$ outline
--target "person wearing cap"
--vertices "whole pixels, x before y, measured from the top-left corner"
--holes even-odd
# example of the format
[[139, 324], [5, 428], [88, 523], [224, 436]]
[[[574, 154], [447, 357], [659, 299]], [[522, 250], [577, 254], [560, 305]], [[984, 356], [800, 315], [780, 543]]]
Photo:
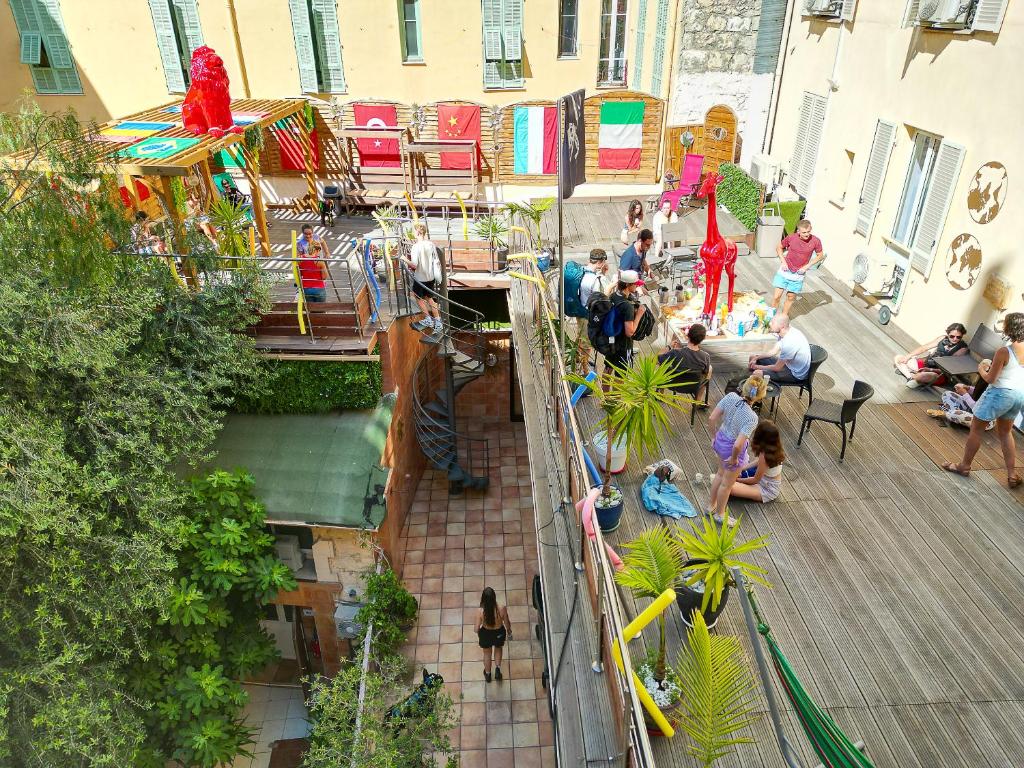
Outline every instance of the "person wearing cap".
[[589, 262], [584, 268], [584, 274], [580, 283], [580, 302], [585, 308], [593, 291], [606, 292], [606, 285], [610, 282], [607, 276], [608, 268], [607, 253], [602, 249], [596, 248], [590, 251]]
[[758, 426], [759, 418], [752, 406], [764, 398], [768, 383], [762, 372], [757, 371], [739, 384], [738, 392], [730, 392], [721, 399], [712, 412], [708, 422], [715, 433], [713, 448], [719, 459], [719, 466], [712, 483], [708, 513], [712, 515], [716, 523], [722, 523], [726, 518], [730, 526], [737, 522], [727, 514], [727, 506], [731, 490], [740, 473], [749, 462], [747, 449], [750, 438]]
[[606, 372], [613, 375], [616, 370], [628, 367], [632, 353], [633, 344], [632, 338], [636, 331], [637, 322], [647, 309], [632, 298], [638, 287], [639, 277], [636, 271], [626, 270], [618, 272], [616, 289], [610, 297], [613, 307], [613, 311], [617, 313], [617, 318], [622, 321], [623, 331], [615, 337], [613, 352], [605, 358]]

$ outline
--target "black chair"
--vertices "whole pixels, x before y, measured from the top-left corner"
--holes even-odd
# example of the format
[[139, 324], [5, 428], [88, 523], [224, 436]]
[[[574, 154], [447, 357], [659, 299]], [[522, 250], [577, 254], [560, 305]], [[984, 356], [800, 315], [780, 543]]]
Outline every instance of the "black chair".
[[[872, 386], [860, 380], [854, 382], [852, 396], [841, 404], [824, 401], [810, 404], [803, 418], [797, 445], [801, 445], [802, 439], [805, 429], [809, 432], [812, 421], [821, 421], [839, 426], [842, 431], [842, 446], [839, 461], [843, 461], [848, 440], [852, 442], [854, 435], [858, 411], [865, 402], [873, 396], [874, 390]], [[847, 424], [851, 425], [848, 436], [846, 429]]]
[[772, 381], [782, 387], [800, 387], [799, 395], [802, 397], [805, 388], [809, 395], [809, 405], [813, 403], [813, 381], [818, 369], [828, 358], [828, 353], [823, 347], [812, 344], [809, 346], [811, 359], [808, 374], [803, 380], [796, 381], [778, 380], [772, 379]]
[[[702, 384], [706, 384], [704, 388], [703, 406], [707, 408], [709, 404], [709, 395], [710, 383], [701, 381], [700, 374], [685, 368], [680, 368], [675, 371], [677, 379], [680, 383], [672, 385], [668, 388], [675, 393], [695, 399]], [[695, 402], [690, 402], [690, 423], [692, 428], [695, 422], [695, 415], [699, 405]]]

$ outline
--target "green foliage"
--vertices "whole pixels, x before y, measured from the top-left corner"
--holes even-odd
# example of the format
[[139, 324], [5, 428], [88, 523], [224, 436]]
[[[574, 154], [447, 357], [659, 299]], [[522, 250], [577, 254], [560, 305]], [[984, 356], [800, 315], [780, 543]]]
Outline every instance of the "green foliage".
[[21, 163], [0, 169], [0, 569], [5, 575], [0, 591], [0, 764], [7, 768], [147, 765], [145, 717], [157, 698], [131, 685], [131, 670], [145, 658], [155, 665], [176, 656], [160, 652], [155, 626], [180, 578], [174, 553], [186, 545], [188, 493], [171, 467], [205, 456], [235, 395], [255, 389], [258, 360], [245, 330], [268, 299], [259, 275], [243, 270], [198, 292], [181, 289], [163, 261], [116, 252], [130, 240], [130, 222], [118, 195], [113, 169], [103, 165], [72, 115], [46, 115], [31, 106], [0, 116], [0, 152], [29, 149], [54, 170], [49, 177]]
[[253, 157], [258, 165], [261, 151], [265, 148], [265, 142], [263, 130], [258, 124], [245, 128], [243, 135], [243, 144]]
[[176, 577], [150, 640], [156, 653], [136, 666], [136, 686], [155, 700], [155, 707], [146, 713], [152, 755], [198, 766], [215, 766], [231, 760], [251, 739], [251, 731], [244, 724], [241, 711], [248, 697], [237, 680], [263, 667], [278, 655], [273, 641], [260, 626], [260, 608], [281, 591], [292, 591], [298, 586], [289, 568], [273, 555], [273, 538], [265, 529], [265, 510], [252, 493], [254, 478], [244, 471], [218, 471], [191, 480], [190, 516], [180, 524], [184, 543], [177, 557]]
[[719, 204], [723, 204], [744, 226], [751, 230], [755, 228], [761, 197], [761, 186], [738, 166], [728, 163], [721, 163], [718, 173], [724, 177], [717, 189], [717, 200]]
[[[450, 768], [458, 768], [458, 758], [446, 733], [459, 724], [452, 698], [443, 689], [431, 695], [417, 715], [395, 720], [388, 719], [390, 707], [405, 698], [413, 685], [404, 680], [401, 659], [385, 657], [375, 661], [380, 671], [371, 669], [365, 677], [365, 687], [361, 690], [361, 666], [354, 664], [346, 667], [333, 679], [318, 677], [311, 680], [311, 697], [309, 702], [312, 719], [310, 746], [303, 759], [302, 768], [399, 768], [446, 765]], [[356, 732], [357, 715], [361, 730]]]
[[530, 237], [530, 243], [535, 249], [539, 249], [541, 244], [540, 227], [543, 216], [556, 202], [556, 198], [541, 198], [528, 203], [507, 203], [505, 209], [509, 216], [510, 223], [517, 223], [524, 225]]
[[183, 182], [180, 177], [171, 177], [170, 184], [172, 198], [175, 208], [180, 214], [184, 215], [187, 210], [187, 193]]
[[795, 233], [797, 224], [802, 217], [806, 205], [806, 201], [800, 200], [794, 201], [779, 201], [771, 202], [766, 204], [764, 210], [766, 214], [770, 213], [780, 216], [784, 219], [784, 230], [786, 235]]
[[502, 248], [507, 247], [510, 222], [501, 215], [489, 214], [476, 219], [473, 225], [473, 231], [483, 240], [491, 242], [495, 247]]
[[678, 534], [679, 545], [688, 553], [690, 558], [704, 560], [704, 563], [692, 566], [693, 573], [685, 582], [689, 586], [702, 581], [705, 586], [701, 610], [706, 611], [710, 603], [712, 611], [717, 609], [726, 586], [734, 586], [731, 569], [738, 566], [745, 579], [770, 587], [769, 583], [763, 578], [764, 570], [739, 558], [767, 546], [768, 540], [765, 535], [742, 543], [735, 542], [742, 518], [734, 525], [729, 526], [728, 519], [724, 519], [720, 529], [709, 515], [701, 517], [700, 528], [697, 522], [691, 522], [691, 532], [683, 531]]
[[216, 198], [212, 204], [209, 211], [210, 220], [216, 231], [217, 249], [221, 256], [231, 260], [226, 264], [237, 268], [241, 262], [238, 260], [249, 256], [248, 234], [249, 222], [247, 215], [241, 207], [224, 198]]
[[[634, 596], [655, 599], [667, 590], [675, 587], [680, 578], [685, 555], [666, 527], [659, 526], [645, 531], [632, 541], [625, 544], [626, 552], [623, 558], [625, 568], [615, 574], [615, 581], [632, 591]], [[665, 678], [666, 666], [665, 616], [663, 612], [658, 615], [659, 637], [658, 653], [653, 667], [656, 679], [661, 680]]]
[[262, 390], [252, 396], [238, 398], [235, 409], [242, 413], [288, 414], [324, 413], [339, 410], [350, 410], [374, 408], [382, 395], [382, 377], [380, 363], [375, 361], [361, 362], [287, 361], [266, 360], [261, 363], [261, 375], [264, 385]]
[[737, 637], [709, 633], [703, 614], [694, 610], [687, 643], [675, 669], [684, 694], [677, 710], [681, 726], [689, 738], [688, 751], [705, 768], [710, 768], [716, 760], [732, 752], [737, 744], [754, 743], [752, 738], [736, 736], [738, 732], [751, 726], [756, 718], [754, 676]]
[[[404, 586], [393, 570], [386, 568], [379, 573], [371, 572], [365, 575], [366, 589], [366, 604], [357, 612], [356, 621], [365, 628], [373, 624], [373, 637], [372, 642], [375, 658], [382, 655], [391, 655], [405, 642], [407, 629], [415, 620], [418, 608], [416, 600]], [[365, 634], [355, 642], [362, 643]]]

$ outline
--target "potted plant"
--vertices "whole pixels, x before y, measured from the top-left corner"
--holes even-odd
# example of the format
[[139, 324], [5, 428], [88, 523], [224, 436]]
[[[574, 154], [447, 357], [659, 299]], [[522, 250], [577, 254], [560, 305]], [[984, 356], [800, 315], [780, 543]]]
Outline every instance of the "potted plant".
[[[684, 555], [676, 540], [665, 526], [659, 526], [645, 531], [632, 541], [624, 545], [626, 552], [623, 557], [624, 568], [615, 574], [615, 579], [620, 585], [629, 589], [635, 597], [655, 599], [669, 589], [675, 588], [681, 577]], [[663, 611], [657, 618], [658, 636], [657, 652], [648, 655], [648, 660], [637, 669], [637, 673], [651, 697], [662, 710], [671, 710], [675, 705], [680, 692], [680, 687], [672, 675], [668, 674], [666, 663], [666, 636], [665, 615]]]
[[677, 602], [684, 622], [690, 625], [690, 615], [698, 609], [708, 627], [714, 627], [727, 602], [730, 587], [735, 586], [730, 569], [738, 566], [744, 578], [767, 587], [771, 586], [763, 577], [764, 569], [742, 560], [742, 556], [766, 547], [769, 540], [764, 535], [742, 543], [735, 541], [742, 519], [730, 527], [726, 518], [719, 527], [710, 516], [704, 516], [698, 521], [692, 521], [690, 531], [681, 530], [676, 535], [678, 545], [691, 557], [683, 565], [683, 582], [677, 590]]
[[676, 711], [677, 720], [689, 738], [688, 751], [704, 768], [710, 768], [717, 759], [731, 752], [736, 744], [753, 743], [753, 739], [736, 735], [742, 730], [750, 726], [756, 718], [755, 697], [755, 680], [739, 641], [735, 636], [711, 635], [701, 613], [697, 611], [692, 614], [692, 627], [688, 634], [688, 641], [675, 666], [675, 673], [684, 692]]
[[508, 213], [511, 221], [518, 217], [521, 222], [526, 225], [525, 229], [529, 238], [531, 247], [534, 251], [538, 251], [541, 245], [540, 226], [543, 216], [556, 202], [555, 198], [542, 198], [526, 203], [507, 203], [505, 209]]
[[405, 641], [405, 634], [413, 627], [418, 611], [417, 601], [404, 586], [395, 572], [389, 568], [384, 568], [380, 573], [372, 572], [366, 575], [365, 603], [356, 614], [356, 620], [364, 629], [373, 623], [374, 645], [377, 652], [383, 655], [397, 650]]
[[593, 382], [573, 373], [569, 378], [574, 384], [586, 386], [602, 408], [604, 415], [598, 426], [606, 436], [602, 466], [602, 492], [595, 504], [599, 524], [603, 532], [611, 532], [617, 528], [621, 519], [623, 504], [621, 492], [611, 483], [612, 452], [614, 445], [624, 443], [626, 450], [640, 460], [647, 454], [653, 455], [659, 448], [662, 435], [670, 431], [669, 410], [680, 409], [686, 398], [669, 389], [676, 375], [670, 362], [660, 363], [653, 354], [636, 358], [630, 366], [611, 375], [605, 373]]

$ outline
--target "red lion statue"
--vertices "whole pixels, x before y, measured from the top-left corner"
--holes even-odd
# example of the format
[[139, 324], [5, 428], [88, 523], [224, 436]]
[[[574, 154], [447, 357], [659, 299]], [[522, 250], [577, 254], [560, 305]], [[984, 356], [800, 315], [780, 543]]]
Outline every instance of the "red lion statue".
[[244, 130], [234, 124], [230, 108], [229, 80], [223, 61], [212, 48], [205, 45], [193, 50], [190, 67], [190, 85], [182, 106], [182, 116], [185, 129], [196, 135], [206, 133], [219, 138], [228, 132], [240, 133]]

